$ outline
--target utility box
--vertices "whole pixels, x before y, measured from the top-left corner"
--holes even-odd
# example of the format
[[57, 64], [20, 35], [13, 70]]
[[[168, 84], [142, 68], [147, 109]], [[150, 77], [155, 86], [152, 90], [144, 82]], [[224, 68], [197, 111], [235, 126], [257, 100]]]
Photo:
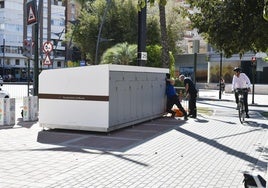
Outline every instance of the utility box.
[[29, 97], [24, 97], [23, 100], [23, 121], [37, 121], [38, 119], [38, 97], [36, 96], [27, 96]]
[[15, 115], [15, 98], [1, 98], [0, 101], [0, 125], [15, 125], [15, 120], [16, 116]]
[[72, 68], [43, 70], [39, 77], [39, 122], [41, 127], [52, 128], [97, 131], [102, 132], [107, 132], [127, 126], [135, 124], [162, 116], [166, 109], [165, 87], [166, 87], [165, 81], [166, 75], [169, 71], [168, 69], [106, 64], [107, 65], [97, 65]]

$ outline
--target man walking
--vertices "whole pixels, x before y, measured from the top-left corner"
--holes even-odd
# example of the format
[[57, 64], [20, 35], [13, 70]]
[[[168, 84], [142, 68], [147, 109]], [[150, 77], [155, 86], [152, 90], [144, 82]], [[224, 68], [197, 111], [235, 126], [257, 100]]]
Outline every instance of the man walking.
[[184, 83], [185, 88], [186, 96], [189, 100], [189, 112], [188, 116], [192, 118], [196, 118], [197, 116], [197, 109], [196, 104], [197, 92], [198, 92], [196, 88], [194, 83], [193, 82], [190, 78], [183, 76], [185, 75], [180, 75], [179, 78], [180, 81]]

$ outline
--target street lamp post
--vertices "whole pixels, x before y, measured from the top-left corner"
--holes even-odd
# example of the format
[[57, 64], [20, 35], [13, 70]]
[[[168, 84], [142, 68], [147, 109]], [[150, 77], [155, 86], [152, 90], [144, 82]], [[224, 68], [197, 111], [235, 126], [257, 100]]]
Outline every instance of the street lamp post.
[[70, 59], [71, 61], [72, 59], [72, 51], [70, 49], [72, 44], [73, 36], [76, 31], [77, 27], [80, 22], [79, 20], [74, 20], [70, 21], [67, 22], [71, 23], [73, 26], [74, 24], [74, 29], [73, 29], [69, 42], [66, 47], [66, 55], [65, 60], [66, 58], [66, 65]]
[[101, 38], [101, 34], [103, 26], [106, 16], [109, 6], [111, 2], [111, 0], [106, 0], [107, 2], [106, 8], [105, 8], [103, 16], [101, 22], [99, 29], [97, 40], [96, 47], [95, 55], [95, 59], [94, 64], [96, 65], [98, 61], [98, 53], [99, 45]]
[[200, 41], [198, 40], [194, 40], [193, 42], [193, 46], [194, 60], [194, 76], [193, 81], [196, 85], [196, 79], [197, 65], [197, 53], [199, 53], [200, 43]]
[[222, 57], [223, 55], [221, 51], [220, 56], [220, 71], [219, 78], [220, 76], [219, 81], [219, 99], [221, 99], [222, 91], [222, 84], [225, 84], [221, 82], [223, 81], [221, 81], [222, 75]]
[[253, 83], [252, 92], [252, 104], [254, 104], [254, 100], [255, 86], [255, 80], [256, 70], [257, 64], [257, 60], [255, 56], [253, 56], [251, 61], [252, 63], [252, 85]]
[[[57, 39], [52, 39], [55, 47], [54, 46], [53, 53], [53, 63], [56, 57], [57, 53], [58, 42], [61, 40], [61, 37], [63, 33], [65, 30], [64, 28], [61, 32], [55, 33], [54, 34], [59, 38]], [[53, 66], [52, 67], [53, 69]]]
[[3, 49], [2, 47], [3, 57], [2, 70], [2, 76], [4, 80], [4, 71], [5, 57], [5, 39], [3, 39]]
[[138, 13], [138, 55], [137, 60], [138, 66], [143, 66], [145, 65], [147, 60], [146, 45], [146, 30], [147, 10], [147, 6], [145, 5]]

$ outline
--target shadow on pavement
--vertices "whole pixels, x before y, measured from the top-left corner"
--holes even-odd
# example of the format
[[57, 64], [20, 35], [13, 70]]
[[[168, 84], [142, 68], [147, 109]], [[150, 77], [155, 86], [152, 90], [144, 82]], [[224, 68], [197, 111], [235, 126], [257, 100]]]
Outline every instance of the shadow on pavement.
[[69, 152], [76, 152], [88, 154], [99, 155], [111, 155], [127, 161], [132, 162], [139, 165], [144, 166], [149, 166], [148, 164], [137, 161], [134, 160], [127, 157], [128, 156], [137, 156], [141, 154], [118, 154], [107, 151], [91, 151], [84, 149], [76, 147], [53, 147], [55, 148], [38, 149], [31, 149], [31, 151], [52, 151]]
[[32, 126], [38, 122], [39, 121], [23, 121], [23, 118], [17, 118], [17, 125], [22, 127], [25, 128], [31, 128]]
[[5, 129], [10, 129], [14, 128], [15, 125], [1, 125], [0, 128], [0, 130]]
[[[198, 115], [204, 118], [203, 120], [201, 120], [199, 121], [205, 121], [202, 123], [206, 123], [210, 121], [209, 120], [212, 120], [225, 123], [228, 124], [237, 124], [235, 122], [222, 120], [214, 118], [211, 118], [214, 116], [206, 116], [206, 117], [201, 115], [201, 114]], [[204, 120], [204, 119], [208, 119], [206, 120]]]
[[268, 129], [268, 125], [263, 123], [258, 123], [254, 121], [251, 121], [247, 120], [245, 124], [245, 126], [258, 127], [265, 128], [263, 129]]
[[220, 103], [221, 104], [218, 104], [207, 102], [205, 100], [203, 101], [198, 101], [198, 103], [210, 106], [216, 107], [220, 107], [228, 109], [234, 109], [234, 107], [232, 107], [229, 105], [228, 104], [224, 105]]
[[[260, 170], [262, 171], [266, 171], [266, 165], [267, 165], [266, 161], [263, 161], [259, 159], [248, 155], [247, 153], [241, 152], [229, 147], [217, 142], [217, 141], [213, 139], [209, 139], [200, 135], [187, 130], [182, 128], [183, 127], [177, 127], [176, 130], [197, 140], [200, 142], [201, 142], [205, 143], [209, 145], [225, 152], [230, 155], [232, 155], [239, 158], [244, 160], [248, 162], [253, 166], [254, 166]], [[257, 167], [256, 165], [257, 163]]]
[[107, 133], [92, 132], [86, 131], [67, 130], [59, 129], [53, 129], [41, 131], [38, 133], [37, 142], [47, 144], [52, 144], [67, 147], [71, 152], [73, 149], [73, 147], [82, 149], [91, 149], [105, 151], [118, 151], [123, 152], [134, 147], [143, 143], [149, 140], [173, 129], [182, 124], [186, 121], [167, 118], [160, 118], [154, 120], [131, 126], [117, 130]]

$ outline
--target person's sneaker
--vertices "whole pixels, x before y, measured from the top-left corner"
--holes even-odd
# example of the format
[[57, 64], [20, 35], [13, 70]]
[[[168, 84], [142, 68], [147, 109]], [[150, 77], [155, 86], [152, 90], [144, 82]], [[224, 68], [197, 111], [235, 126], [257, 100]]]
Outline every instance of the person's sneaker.
[[188, 120], [188, 118], [186, 114], [184, 117], [184, 120]]
[[248, 114], [246, 114], [246, 118], [250, 118]]
[[191, 115], [188, 117], [192, 118], [196, 118], [196, 115]]

